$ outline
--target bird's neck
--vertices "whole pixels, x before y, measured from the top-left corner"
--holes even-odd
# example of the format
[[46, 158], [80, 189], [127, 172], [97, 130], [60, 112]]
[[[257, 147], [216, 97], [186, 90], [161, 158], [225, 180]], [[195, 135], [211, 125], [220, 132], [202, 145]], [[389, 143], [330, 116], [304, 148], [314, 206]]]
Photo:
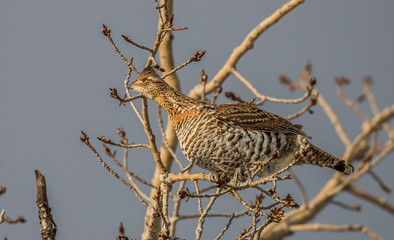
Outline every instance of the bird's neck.
[[160, 94], [156, 99], [154, 99], [157, 103], [163, 107], [163, 108], [169, 115], [172, 119], [177, 115], [188, 111], [194, 109], [201, 107], [204, 105], [203, 103], [180, 93], [171, 87], [167, 85], [167, 89]]

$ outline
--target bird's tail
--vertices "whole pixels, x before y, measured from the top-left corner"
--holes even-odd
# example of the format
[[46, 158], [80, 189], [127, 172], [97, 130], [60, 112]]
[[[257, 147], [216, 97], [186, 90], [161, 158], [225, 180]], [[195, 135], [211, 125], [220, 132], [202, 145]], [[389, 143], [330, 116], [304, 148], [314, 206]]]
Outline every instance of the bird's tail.
[[343, 160], [333, 156], [330, 154], [326, 152], [311, 144], [303, 137], [301, 141], [305, 147], [303, 148], [304, 150], [303, 156], [299, 161], [299, 163], [304, 164], [302, 163], [315, 165], [323, 167], [328, 167], [347, 175], [353, 173], [354, 169], [352, 165], [348, 164]]

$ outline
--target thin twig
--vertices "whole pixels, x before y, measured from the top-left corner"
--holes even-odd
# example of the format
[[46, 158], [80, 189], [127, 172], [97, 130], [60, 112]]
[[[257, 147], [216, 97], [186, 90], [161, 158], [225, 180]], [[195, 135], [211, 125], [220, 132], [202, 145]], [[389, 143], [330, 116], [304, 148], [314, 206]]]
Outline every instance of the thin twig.
[[[130, 100], [132, 98], [130, 92], [128, 88], [130, 76], [131, 76], [131, 72], [133, 71], [131, 67], [129, 66], [127, 73], [126, 79], [125, 79], [124, 83], [124, 87], [126, 90], [126, 94]], [[142, 124], [144, 124], [144, 120], [143, 120], [141, 115], [138, 110], [133, 101], [130, 101], [130, 104], [132, 108], [136, 114]], [[138, 98], [143, 98], [143, 96], [142, 96]]]
[[[196, 238], [194, 239], [198, 240], [201, 239], [201, 236], [203, 232], [203, 226], [205, 222], [206, 217], [208, 214], [208, 213], [212, 207], [214, 203], [217, 198], [217, 196], [213, 196], [210, 200], [207, 206], [202, 213], [199, 219], [198, 224], [195, 231], [196, 235]], [[216, 194], [220, 193], [221, 189], [222, 188], [217, 188]]]
[[[175, 235], [175, 231], [177, 222], [180, 220], [179, 214], [181, 202], [182, 198], [177, 194], [173, 201], [174, 201], [173, 207], [172, 220], [170, 228], [170, 236], [174, 237]], [[186, 181], [181, 181], [181, 182], [178, 188], [177, 193], [180, 193], [184, 188], [186, 184]]]
[[146, 207], [148, 207], [148, 205], [140, 195], [136, 189], [129, 183], [126, 181], [121, 177], [107, 165], [96, 150], [91, 144], [89, 140], [89, 138], [85, 133], [81, 131], [82, 133], [81, 141], [85, 143], [91, 150], [94, 154], [105, 169], [109, 172], [116, 178], [122, 182], [124, 184], [131, 190], [133, 191], [139, 201]]
[[[376, 115], [380, 112], [375, 99], [374, 95], [371, 90], [371, 86], [372, 80], [371, 78], [367, 76], [366, 78], [365, 76], [362, 82], [364, 93], [368, 100], [370, 105], [371, 111]], [[384, 123], [383, 126], [388, 134], [391, 138], [394, 138], [394, 134], [392, 134], [392, 128], [389, 123]]]
[[103, 136], [99, 137], [97, 137], [97, 139], [107, 144], [124, 148], [137, 148], [141, 147], [148, 148], [149, 150], [150, 146], [146, 144], [128, 144], [118, 143], [114, 142], [109, 139], [107, 139]]
[[345, 190], [357, 197], [358, 197], [367, 201], [389, 212], [394, 215], [394, 206], [387, 202], [388, 201], [384, 198], [379, 198], [353, 185], [349, 185]]
[[164, 79], [168, 76], [174, 73], [180, 69], [186, 66], [192, 62], [197, 62], [201, 60], [202, 56], [204, 56], [204, 55], [206, 51], [197, 51], [192, 58], [191, 58], [187, 61], [183, 63], [177, 67], [168, 72], [164, 75], [163, 74], [162, 79]]
[[331, 107], [331, 106], [325, 99], [321, 93], [318, 98], [318, 103], [322, 108], [325, 112], [327, 116], [330, 120], [338, 136], [346, 147], [348, 147], [351, 143], [350, 139], [349, 138], [343, 128], [341, 123], [336, 114]]
[[293, 232], [302, 231], [329, 231], [336, 232], [359, 231], [371, 238], [371, 239], [376, 240], [383, 240], [383, 239], [366, 227], [359, 224], [353, 225], [339, 225], [319, 224], [301, 224], [299, 225], [295, 225], [289, 226], [289, 230]]
[[259, 104], [263, 104], [265, 101], [269, 101], [278, 103], [282, 103], [293, 104], [300, 103], [304, 101], [310, 96], [313, 89], [312, 87], [308, 88], [307, 89], [306, 93], [301, 98], [295, 99], [282, 99], [271, 97], [264, 95], [260, 94], [248, 80], [241, 75], [238, 71], [233, 68], [232, 67], [231, 71], [234, 75], [252, 91], [254, 95], [260, 99], [261, 99], [261, 103], [260, 101]]
[[355, 139], [351, 145], [347, 147], [347, 149], [344, 155], [344, 159], [349, 159], [349, 158], [353, 152], [360, 144], [364, 139], [368, 139], [372, 132], [378, 129], [382, 126], [382, 124], [386, 122], [390, 119], [394, 118], [394, 104], [384, 109], [381, 113], [377, 115], [371, 120], [369, 124], [364, 127], [361, 132]]
[[161, 113], [161, 106], [157, 104], [157, 108], [158, 122], [162, 137], [162, 142], [175, 161], [176, 161], [181, 170], [184, 169], [183, 165], [179, 159], [169, 145], [164, 128], [163, 121]]
[[[242, 57], [245, 53], [252, 49], [255, 42], [259, 36], [285, 16], [285, 15], [304, 2], [304, 0], [290, 0], [281, 7], [275, 11], [272, 15], [268, 17], [261, 22], [247, 34], [242, 43], [235, 48], [224, 65], [212, 79], [207, 84], [205, 93], [208, 94], [212, 92], [217, 88], [223, 84], [223, 83], [231, 73], [231, 69], [235, 68], [237, 63]], [[201, 97], [203, 88], [201, 84], [195, 87], [190, 91], [189, 96], [198, 99]]]
[[[201, 216], [202, 214], [202, 205], [201, 198], [197, 198], [198, 202], [198, 210], [200, 214]], [[193, 181], [194, 184], [196, 189], [196, 194], [199, 195], [200, 193], [198, 183], [197, 181]]]
[[214, 240], [219, 240], [228, 229], [232, 222], [232, 219], [233, 221], [235, 215], [233, 214], [232, 213], [227, 223], [220, 233], [219, 234]]
[[160, 153], [157, 148], [155, 139], [155, 135], [152, 132], [152, 130], [150, 124], [148, 110], [147, 100], [146, 98], [142, 98], [142, 111], [143, 115], [144, 125], [145, 134], [147, 135], [150, 145], [150, 149], [152, 152], [156, 165], [159, 170], [160, 174], [161, 173], [167, 172], [162, 162], [160, 157]]
[[298, 177], [292, 169], [289, 169], [290, 175], [291, 177], [294, 181], [298, 187], [300, 191], [303, 205], [306, 206], [307, 206], [308, 202], [308, 199], [306, 191], [304, 186]]
[[[225, 194], [231, 191], [233, 189], [229, 188], [227, 189], [217, 194], [218, 193], [206, 194], [200, 194], [200, 192], [198, 193], [185, 193], [186, 196], [190, 198], [200, 198], [198, 199], [205, 198], [211, 198], [215, 196], [217, 197]], [[216, 186], [212, 186], [215, 187], [216, 189]], [[196, 182], [196, 180], [193, 181]]]
[[[209, 214], [205, 217], [222, 217], [231, 218], [229, 217], [234, 216], [234, 218], [243, 217], [241, 216], [248, 215], [246, 214], [250, 211], [246, 209], [241, 212], [237, 213], [215, 213]], [[202, 215], [198, 214], [193, 214], [195, 215], [187, 215], [179, 216], [179, 220], [188, 219], [193, 219], [198, 218]]]
[[120, 51], [113, 40], [111, 36], [111, 30], [107, 28], [107, 26], [103, 24], [103, 29], [101, 31], [104, 36], [106, 36], [109, 41], [111, 45], [115, 51], [128, 66], [130, 65], [130, 62], [124, 56]]
[[168, 18], [170, 17], [168, 15], [169, 11], [167, 7], [167, 1], [163, 1], [165, 2], [160, 6], [157, 0], [155, 0], [156, 7], [158, 11], [159, 18], [160, 18], [158, 26], [158, 30], [156, 35], [156, 39], [153, 45], [151, 53], [145, 66], [145, 68], [151, 65], [152, 61], [154, 60], [158, 50], [165, 36], [169, 31], [165, 29], [167, 29], [172, 26], [172, 20]]
[[131, 171], [122, 164], [113, 156], [111, 158], [115, 164], [123, 170], [127, 174], [134, 178], [143, 184], [144, 184], [152, 188], [156, 188], [157, 190], [157, 187], [156, 187], [147, 181], [140, 177], [138, 175]]
[[347, 210], [354, 211], [360, 211], [361, 209], [361, 205], [349, 205], [339, 201], [331, 200], [331, 202], [332, 204], [340, 207]]
[[200, 74], [200, 80], [199, 78], [201, 85], [202, 83], [203, 89], [201, 97], [201, 101], [204, 101], [205, 99], [205, 87], [208, 79], [207, 75], [206, 75], [204, 70], [202, 70]]
[[382, 190], [389, 194], [391, 193], [391, 190], [383, 181], [374, 171], [371, 170], [367, 173], [372, 176], [372, 177], [377, 183]]
[[318, 95], [313, 95], [310, 100], [308, 104], [301, 110], [298, 112], [287, 117], [286, 118], [287, 120], [291, 120], [296, 118], [300, 116], [306, 112], [309, 111], [310, 113], [314, 113], [309, 109], [313, 106], [316, 105], [317, 101]]
[[257, 220], [257, 214], [255, 214], [257, 213], [253, 214], [252, 219], [252, 230], [249, 235], [249, 240], [252, 240], [254, 236], [256, 233], [256, 226], [258, 221]]
[[152, 49], [139, 44], [131, 40], [131, 38], [124, 35], [121, 36], [125, 39], [124, 40], [135, 46], [139, 48], [147, 51], [151, 53], [152, 53], [153, 50]]
[[245, 202], [238, 193], [234, 190], [233, 190], [228, 193], [231, 195], [239, 202], [243, 205], [246, 206], [244, 207], [250, 211], [254, 211], [254, 208]]
[[338, 97], [342, 99], [345, 103], [350, 108], [361, 117], [364, 121], [369, 122], [370, 120], [366, 114], [350, 99], [347, 96], [343, 91], [343, 86], [347, 84], [349, 80], [343, 77], [338, 77], [334, 79], [338, 85], [337, 92]]
[[0, 224], [4, 222], [5, 220], [5, 216], [6, 210], [2, 209], [1, 213], [0, 214]]

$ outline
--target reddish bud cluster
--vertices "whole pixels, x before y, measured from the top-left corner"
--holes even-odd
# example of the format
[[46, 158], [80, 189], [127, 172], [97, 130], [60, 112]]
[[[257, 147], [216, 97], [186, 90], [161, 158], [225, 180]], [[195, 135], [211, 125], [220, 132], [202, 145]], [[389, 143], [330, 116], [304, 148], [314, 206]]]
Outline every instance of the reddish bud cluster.
[[130, 43], [132, 43], [131, 38], [124, 35], [120, 35], [124, 38], [124, 40]]
[[115, 99], [118, 100], [119, 100], [119, 106], [121, 105], [125, 106], [126, 104], [125, 105], [124, 101], [126, 98], [126, 93], [123, 98], [120, 97], [117, 92], [117, 89], [115, 89], [109, 88], [111, 92], [110, 91], [110, 96]]
[[281, 84], [289, 86], [289, 90], [292, 91], [294, 91], [296, 88], [296, 84], [291, 81], [288, 77], [283, 74], [281, 74], [278, 76], [278, 80]]
[[6, 192], [7, 188], [8, 187], [2, 186], [0, 186], [0, 195]]
[[191, 61], [199, 62], [202, 58], [206, 52], [205, 50], [203, 51], [197, 51], [194, 55], [190, 60]]
[[207, 75], [206, 75], [204, 70], [202, 70], [200, 76], [200, 81], [202, 85], [205, 85], [207, 81]]
[[285, 206], [290, 209], [296, 208], [300, 207], [299, 206], [295, 201], [293, 197], [289, 194], [288, 194], [284, 200], [285, 202], [284, 201], [284, 206]]
[[107, 37], [110, 37], [111, 31], [111, 30], [107, 28], [107, 26], [103, 24], [103, 29], [101, 29], [101, 33]]
[[372, 83], [372, 78], [369, 76], [365, 76], [362, 80], [362, 84], [365, 85], [370, 86]]
[[225, 94], [224, 94], [226, 98], [228, 98], [234, 101], [237, 101], [243, 103], [246, 101], [243, 100], [238, 96], [233, 93], [235, 92], [230, 91], [229, 92], [225, 92]]
[[172, 14], [168, 20], [167, 25], [170, 29], [173, 25], [174, 15], [174, 14]]
[[117, 130], [117, 134], [122, 138], [123, 138], [127, 135], [126, 134], [123, 128], [118, 128]]
[[319, 93], [318, 95], [318, 93], [314, 95], [310, 98], [310, 105], [313, 106], [317, 104], [318, 100]]
[[350, 84], [350, 80], [346, 78], [341, 76], [342, 77], [335, 77], [335, 79], [334, 79], [336, 83], [340, 86], [344, 86]]
[[9, 223], [9, 224], [24, 223], [26, 222], [26, 220], [23, 216], [19, 216], [14, 220], [10, 219], [12, 218], [7, 217], [5, 218], [5, 222]]
[[309, 85], [312, 86], [314, 86], [315, 85], [317, 80], [316, 81], [316, 77], [311, 77], [309, 81]]
[[279, 223], [281, 221], [284, 214], [284, 211], [279, 208], [275, 207], [271, 209], [270, 213], [271, 214], [267, 216], [267, 220], [270, 222], [274, 222]]
[[82, 131], [81, 130], [82, 136], [81, 138], [80, 136], [80, 140], [86, 144], [91, 144], [89, 142], [89, 138], [86, 133], [85, 133]]

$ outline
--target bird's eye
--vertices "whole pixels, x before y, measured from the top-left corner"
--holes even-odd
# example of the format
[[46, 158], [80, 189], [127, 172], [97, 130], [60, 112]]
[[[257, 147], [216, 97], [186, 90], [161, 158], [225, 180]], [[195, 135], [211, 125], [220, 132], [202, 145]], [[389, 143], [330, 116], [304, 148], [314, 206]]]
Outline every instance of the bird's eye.
[[145, 82], [149, 79], [148, 78], [144, 78], [140, 81]]

